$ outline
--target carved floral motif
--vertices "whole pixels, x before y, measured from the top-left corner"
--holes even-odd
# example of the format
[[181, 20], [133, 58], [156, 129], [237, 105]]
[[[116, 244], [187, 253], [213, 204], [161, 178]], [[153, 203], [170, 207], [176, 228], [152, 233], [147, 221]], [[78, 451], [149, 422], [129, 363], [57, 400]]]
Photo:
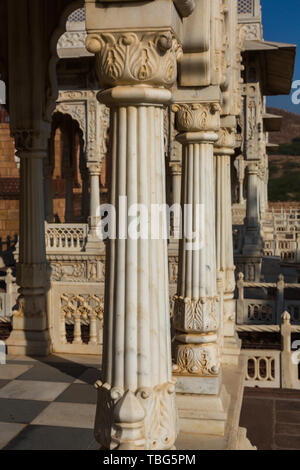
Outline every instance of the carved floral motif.
[[217, 103], [198, 104], [194, 103], [192, 104], [175, 104], [172, 108], [175, 113], [176, 111], [176, 126], [178, 131], [186, 132], [209, 131], [215, 131], [219, 129], [220, 125], [220, 105]]
[[202, 376], [207, 376], [216, 375], [219, 373], [220, 365], [217, 349], [214, 345], [205, 345], [207, 344], [199, 345], [186, 344], [177, 346], [176, 363], [173, 367], [173, 372], [182, 374], [183, 373], [194, 374]]
[[[167, 383], [151, 388], [143, 388], [136, 391], [133, 398], [136, 402], [137, 408], [140, 404], [145, 413], [143, 421], [144, 433], [146, 440], [145, 448], [148, 450], [158, 450], [171, 449], [176, 438], [177, 430], [175, 403], [175, 388], [174, 383]], [[95, 385], [98, 391], [98, 403], [95, 424], [95, 435], [98, 442], [100, 442], [105, 449], [112, 449], [116, 448], [123, 443], [119, 430], [125, 422], [116, 422], [115, 414], [121, 415], [120, 410], [122, 400], [128, 392], [120, 388], [113, 388], [108, 384], [97, 381]], [[138, 422], [134, 423], [130, 422], [130, 429], [139, 429], [142, 423]]]
[[96, 69], [100, 83], [104, 85], [112, 86], [119, 85], [131, 85], [141, 83], [156, 86], [161, 86], [170, 87], [175, 82], [177, 74], [177, 67], [176, 62], [182, 52], [177, 40], [168, 31], [157, 33], [135, 33], [131, 32], [125, 33], [106, 33], [92, 34], [88, 35], [86, 42], [86, 46], [89, 51], [96, 54]]
[[195, 300], [188, 298], [182, 298], [175, 295], [174, 318], [174, 324], [175, 328], [181, 331], [203, 333], [216, 331], [219, 323], [219, 309], [217, 299], [216, 297], [208, 297]]
[[235, 128], [221, 128], [219, 131], [219, 136], [218, 140], [215, 144], [216, 149], [217, 148], [231, 148], [233, 149], [235, 145]]

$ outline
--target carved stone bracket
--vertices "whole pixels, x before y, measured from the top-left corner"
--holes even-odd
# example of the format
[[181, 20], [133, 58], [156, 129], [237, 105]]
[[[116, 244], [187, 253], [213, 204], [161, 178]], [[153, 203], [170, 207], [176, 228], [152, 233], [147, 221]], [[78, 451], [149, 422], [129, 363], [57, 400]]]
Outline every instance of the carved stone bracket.
[[21, 157], [23, 152], [29, 152], [42, 150], [43, 151], [47, 150], [47, 146], [49, 135], [49, 131], [48, 127], [45, 131], [32, 129], [12, 129], [11, 134], [15, 140], [15, 146], [18, 152], [18, 156]]
[[81, 131], [84, 143], [84, 149], [87, 155], [87, 161], [98, 162], [100, 163], [103, 159], [107, 152], [107, 148], [106, 137], [109, 124], [109, 109], [104, 105], [99, 103], [96, 96], [98, 91], [75, 90], [77, 91], [62, 91], [60, 92], [55, 112], [59, 112], [63, 114], [67, 114], [73, 118], [78, 124]]

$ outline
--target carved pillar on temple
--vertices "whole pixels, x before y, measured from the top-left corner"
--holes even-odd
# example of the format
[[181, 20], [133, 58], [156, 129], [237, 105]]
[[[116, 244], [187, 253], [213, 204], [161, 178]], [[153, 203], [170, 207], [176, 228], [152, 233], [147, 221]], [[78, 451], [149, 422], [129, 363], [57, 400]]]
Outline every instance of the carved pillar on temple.
[[[220, 367], [220, 354], [218, 342], [218, 333], [220, 322], [220, 308], [216, 282], [217, 277], [216, 264], [215, 221], [215, 189], [213, 153], [213, 147], [218, 138], [218, 132], [220, 125], [219, 103], [186, 103], [176, 104], [173, 108], [176, 112], [176, 121], [179, 134], [176, 138], [183, 144], [183, 169], [182, 184], [183, 222], [184, 232], [180, 247], [178, 284], [174, 310], [174, 326], [176, 330], [176, 344], [174, 358], [175, 362], [173, 370], [177, 380], [177, 390], [182, 393], [209, 394], [218, 394], [221, 380]], [[194, 241], [192, 237], [193, 232], [195, 236]]]
[[[151, 209], [166, 202], [163, 109], [171, 100], [172, 95], [169, 89], [177, 79], [177, 60], [181, 53], [180, 43], [181, 19], [172, 1], [157, 1], [138, 4], [129, 1], [121, 12], [119, 4], [86, 2], [87, 49], [96, 55], [96, 70], [100, 85], [107, 89], [98, 94], [99, 101], [110, 107], [111, 119], [111, 161], [110, 202], [115, 209], [116, 217], [111, 223], [111, 229], [115, 236], [108, 239], [106, 258], [103, 364], [102, 378], [98, 383], [98, 399], [95, 432], [96, 439], [105, 449], [172, 449], [176, 436], [175, 387], [172, 379], [167, 257], [166, 212]], [[147, 221], [142, 219], [141, 228], [144, 236], [138, 237], [133, 230], [136, 223], [136, 204], [142, 205], [147, 214]], [[157, 220], [158, 237], [150, 231]], [[100, 30], [105, 15], [105, 30]], [[180, 12], [182, 4], [176, 2]]]
[[[235, 269], [233, 257], [232, 213], [231, 188], [231, 159], [234, 154], [236, 127], [222, 127], [219, 132], [219, 137], [214, 149], [215, 159], [216, 191], [216, 226], [217, 266], [223, 298], [223, 351], [225, 362], [230, 361], [238, 362], [240, 350], [240, 344], [235, 329], [236, 303], [234, 299], [235, 281]], [[235, 122], [235, 118], [231, 116], [232, 124]]]
[[44, 224], [43, 160], [47, 157], [48, 145], [48, 138], [47, 131], [34, 130], [13, 130], [16, 147], [20, 161], [20, 223], [19, 256], [17, 267], [17, 283], [20, 287], [19, 291], [20, 295], [18, 299], [18, 309], [13, 317], [13, 331], [7, 342], [9, 354], [48, 355], [50, 348], [49, 328], [47, 316], [46, 294], [48, 282], [47, 277]]
[[181, 188], [181, 184], [182, 168], [181, 161], [171, 161], [169, 164], [170, 171], [172, 184], [172, 200], [171, 202], [174, 209], [173, 211], [173, 215], [171, 227], [171, 242], [174, 241], [177, 246], [180, 235], [180, 222], [181, 222], [180, 218]]
[[101, 218], [100, 220], [100, 164], [95, 163], [95, 164], [88, 163], [88, 168], [90, 183], [90, 194], [89, 217], [89, 242], [92, 239], [99, 242], [99, 238], [97, 232]]
[[234, 166], [236, 170], [237, 174], [237, 177], [239, 185], [239, 197], [238, 204], [243, 205], [245, 201], [244, 196], [244, 187], [245, 173], [246, 163], [244, 159], [243, 155], [240, 154], [235, 160], [234, 162]]
[[260, 236], [260, 232], [258, 196], [258, 176], [259, 170], [258, 161], [250, 161], [247, 166], [247, 174], [248, 178], [247, 191], [246, 216], [245, 223], [246, 227], [245, 232], [245, 238], [243, 250], [243, 254], [261, 256], [262, 241]]
[[50, 351], [49, 322], [47, 315], [47, 291], [49, 287], [46, 260], [44, 220], [45, 216], [43, 179], [43, 161], [48, 155], [48, 142], [51, 131], [51, 117], [55, 102], [53, 85], [55, 77], [48, 74], [53, 71], [49, 64], [51, 59], [50, 40], [58, 20], [59, 9], [54, 12], [48, 8], [48, 2], [34, 2], [27, 0], [12, 0], [7, 3], [8, 57], [9, 107], [11, 133], [15, 140], [15, 144], [20, 162], [20, 221], [19, 248], [17, 268], [17, 282], [19, 289], [18, 308], [13, 313], [13, 330], [6, 343], [10, 354], [46, 356]]

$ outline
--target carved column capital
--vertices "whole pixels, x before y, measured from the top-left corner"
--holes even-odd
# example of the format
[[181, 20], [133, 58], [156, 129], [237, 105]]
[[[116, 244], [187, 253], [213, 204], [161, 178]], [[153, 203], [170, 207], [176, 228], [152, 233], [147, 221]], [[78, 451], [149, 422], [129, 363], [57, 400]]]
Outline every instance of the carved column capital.
[[247, 165], [247, 173], [250, 175], [254, 175], [258, 176], [259, 169], [258, 162], [248, 162]]
[[[12, 137], [15, 139], [15, 146], [17, 151], [21, 153], [17, 156], [23, 156], [24, 152], [45, 151], [45, 155], [46, 157], [46, 152], [48, 145], [49, 134], [48, 129], [44, 131], [40, 130], [30, 129], [21, 129], [12, 129], [11, 132]], [[40, 152], [39, 153], [39, 157], [43, 156]]]
[[92, 33], [87, 36], [86, 42], [86, 46], [88, 50], [96, 55], [96, 71], [100, 84], [106, 87], [112, 87], [122, 85], [144, 85], [170, 87], [175, 83], [177, 75], [177, 60], [182, 56], [182, 50], [180, 45], [174, 35], [169, 31], [145, 32], [131, 32], [126, 32]]
[[91, 176], [99, 176], [101, 172], [101, 167], [99, 163], [97, 161], [96, 163], [92, 163], [88, 162], [87, 165], [88, 171]]
[[215, 155], [232, 155], [234, 154], [235, 140], [235, 128], [225, 128], [223, 127], [219, 130], [218, 135], [218, 139], [215, 145], [214, 151]]
[[179, 132], [215, 132], [219, 130], [220, 126], [220, 111], [221, 109], [219, 103], [181, 103], [172, 105], [172, 109], [176, 114], [176, 127]]
[[182, 163], [177, 161], [170, 161], [169, 164], [170, 172], [172, 176], [181, 176], [182, 172]]

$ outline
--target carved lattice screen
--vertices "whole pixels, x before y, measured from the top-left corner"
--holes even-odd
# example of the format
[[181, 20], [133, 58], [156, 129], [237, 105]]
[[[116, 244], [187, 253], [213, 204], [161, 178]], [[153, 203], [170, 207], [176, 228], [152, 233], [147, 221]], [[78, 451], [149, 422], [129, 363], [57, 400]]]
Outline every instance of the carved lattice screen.
[[76, 10], [68, 17], [68, 21], [74, 23], [78, 22], [82, 22], [85, 21], [85, 8], [81, 8]]
[[254, 15], [254, 0], [238, 0], [238, 14], [241, 15], [245, 15], [250, 16]]

